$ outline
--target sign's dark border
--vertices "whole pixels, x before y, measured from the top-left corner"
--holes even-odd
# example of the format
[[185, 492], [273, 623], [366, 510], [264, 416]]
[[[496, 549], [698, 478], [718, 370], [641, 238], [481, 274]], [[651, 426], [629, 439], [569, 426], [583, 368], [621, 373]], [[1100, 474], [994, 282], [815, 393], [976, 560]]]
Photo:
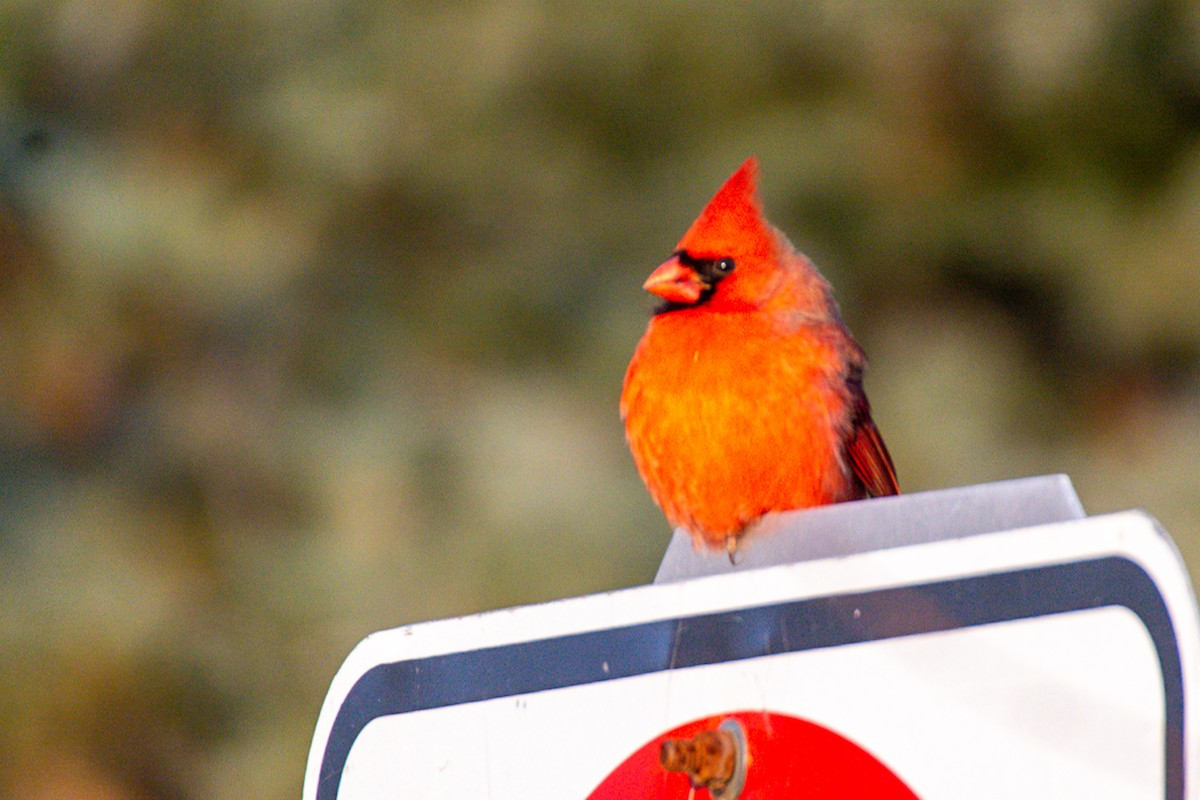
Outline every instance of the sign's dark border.
[[799, 600], [658, 621], [379, 665], [365, 672], [347, 694], [333, 722], [319, 772], [316, 800], [336, 800], [344, 767], [355, 740], [368, 723], [379, 717], [698, 666], [1046, 616], [1110, 606], [1123, 606], [1137, 615], [1151, 636], [1161, 668], [1165, 702], [1165, 800], [1184, 800], [1184, 691], [1182, 669], [1174, 629], [1164, 601], [1152, 578], [1135, 562], [1115, 556], [888, 589]]

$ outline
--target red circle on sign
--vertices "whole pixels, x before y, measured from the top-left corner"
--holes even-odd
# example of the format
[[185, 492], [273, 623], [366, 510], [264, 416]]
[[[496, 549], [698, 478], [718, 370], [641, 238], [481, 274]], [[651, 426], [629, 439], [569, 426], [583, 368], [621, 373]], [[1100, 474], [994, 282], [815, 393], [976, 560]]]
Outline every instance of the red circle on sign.
[[[807, 800], [870, 798], [877, 800], [918, 800], [917, 796], [890, 769], [863, 748], [824, 726], [787, 715], [758, 711], [742, 711], [692, 721], [649, 740], [607, 776], [589, 796], [587, 800], [626, 800], [631, 797], [686, 799], [691, 786], [686, 774], [665, 772], [658, 759], [664, 740], [690, 738], [702, 731], [716, 729], [724, 720], [736, 720], [742, 727], [747, 743], [746, 781], [738, 800], [775, 800], [786, 797], [803, 797]], [[695, 792], [695, 800], [711, 800], [708, 791], [702, 787]]]

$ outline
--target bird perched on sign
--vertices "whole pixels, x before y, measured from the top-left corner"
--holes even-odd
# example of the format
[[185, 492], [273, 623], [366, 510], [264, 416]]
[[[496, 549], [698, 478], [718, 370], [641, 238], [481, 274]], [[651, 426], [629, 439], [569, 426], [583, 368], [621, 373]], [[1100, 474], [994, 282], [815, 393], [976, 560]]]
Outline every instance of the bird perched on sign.
[[747, 528], [767, 513], [899, 493], [892, 460], [872, 417], [862, 383], [865, 355], [842, 321], [829, 284], [807, 258], [765, 220], [756, 191], [757, 161], [752, 156], [728, 179], [689, 228], [668, 260], [651, 273], [643, 288], [662, 299], [634, 353], [626, 373], [620, 407], [634, 461], [647, 488], [672, 525], [688, 530], [696, 546], [734, 551]]

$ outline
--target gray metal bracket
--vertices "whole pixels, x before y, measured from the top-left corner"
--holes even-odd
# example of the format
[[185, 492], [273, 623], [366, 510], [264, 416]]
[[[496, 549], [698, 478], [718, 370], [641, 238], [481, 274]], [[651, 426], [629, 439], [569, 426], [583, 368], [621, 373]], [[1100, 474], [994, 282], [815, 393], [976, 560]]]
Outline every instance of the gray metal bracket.
[[677, 529], [669, 545], [653, 582], [664, 583], [783, 564], [833, 557], [1083, 518], [1085, 513], [1068, 476], [1059, 474], [880, 498], [770, 515], [749, 532], [739, 547], [733, 564], [724, 551], [695, 551], [688, 533]]

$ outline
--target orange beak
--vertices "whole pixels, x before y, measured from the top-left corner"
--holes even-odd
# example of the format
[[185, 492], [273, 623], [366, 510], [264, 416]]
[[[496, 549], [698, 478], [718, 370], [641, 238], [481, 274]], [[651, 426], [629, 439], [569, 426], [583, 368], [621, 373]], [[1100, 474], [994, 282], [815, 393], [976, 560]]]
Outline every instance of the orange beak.
[[671, 303], [690, 305], [697, 303], [704, 291], [710, 288], [695, 270], [681, 263], [677, 257], [672, 257], [654, 270], [642, 286], [645, 290]]

